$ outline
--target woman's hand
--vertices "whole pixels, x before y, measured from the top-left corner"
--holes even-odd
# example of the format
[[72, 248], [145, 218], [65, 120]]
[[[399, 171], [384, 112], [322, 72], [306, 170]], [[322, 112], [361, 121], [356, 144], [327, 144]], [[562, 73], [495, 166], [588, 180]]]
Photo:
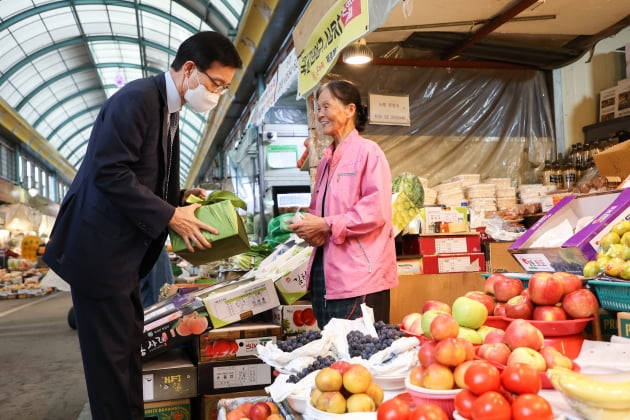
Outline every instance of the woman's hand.
[[303, 213], [303, 219], [295, 223], [289, 224], [288, 227], [290, 229], [307, 242], [311, 246], [322, 246], [330, 235], [331, 228], [322, 217], [312, 215], [308, 213]]

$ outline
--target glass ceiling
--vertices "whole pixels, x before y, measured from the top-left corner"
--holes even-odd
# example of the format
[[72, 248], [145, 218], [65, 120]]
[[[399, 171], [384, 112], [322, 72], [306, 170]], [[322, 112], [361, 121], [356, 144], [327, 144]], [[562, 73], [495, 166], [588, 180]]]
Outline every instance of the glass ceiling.
[[[76, 168], [82, 163], [92, 125], [103, 102], [127, 81], [167, 71], [181, 42], [197, 31], [212, 30], [234, 38], [246, 0], [0, 0], [0, 96]], [[180, 114], [181, 160], [181, 184], [185, 181], [206, 123], [207, 115], [196, 113], [186, 106]]]

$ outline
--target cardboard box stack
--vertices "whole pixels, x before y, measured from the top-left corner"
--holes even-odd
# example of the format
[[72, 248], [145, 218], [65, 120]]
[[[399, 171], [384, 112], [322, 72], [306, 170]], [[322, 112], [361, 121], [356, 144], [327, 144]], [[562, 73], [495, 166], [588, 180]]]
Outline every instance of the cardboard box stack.
[[[408, 235], [403, 237], [403, 258], [398, 261], [399, 271], [407, 264], [411, 264], [409, 274], [420, 274], [414, 269], [414, 257], [421, 256], [420, 273], [429, 274], [437, 274], [461, 272], [474, 272], [485, 271], [485, 257], [481, 247], [481, 240], [478, 232], [463, 232], [461, 233], [439, 233], [415, 235]], [[410, 258], [410, 263], [405, 257]]]
[[273, 382], [273, 368], [257, 358], [256, 345], [274, 342], [309, 329], [317, 329], [310, 302], [303, 300], [306, 294], [305, 273], [312, 249], [304, 241], [293, 237], [282, 244], [256, 268], [239, 277], [206, 286], [178, 288], [178, 293], [145, 309], [144, 341], [142, 345], [145, 412], [147, 418], [216, 419], [217, 403], [223, 398], [242, 396], [265, 395], [264, 388]]

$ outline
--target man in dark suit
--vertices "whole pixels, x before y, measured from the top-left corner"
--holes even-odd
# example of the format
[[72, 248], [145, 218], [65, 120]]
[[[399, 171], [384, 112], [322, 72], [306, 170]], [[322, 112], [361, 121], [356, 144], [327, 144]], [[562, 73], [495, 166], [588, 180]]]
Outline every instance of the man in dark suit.
[[143, 419], [142, 364], [140, 353], [143, 325], [143, 312], [139, 289], [139, 279], [149, 272], [164, 246], [168, 226], [183, 237], [190, 251], [212, 247], [202, 234], [202, 229], [217, 234], [217, 230], [194, 217], [198, 204], [183, 206], [188, 194], [205, 195], [203, 189], [180, 190], [178, 112], [186, 102], [197, 112], [206, 112], [215, 106], [242, 63], [236, 48], [226, 37], [214, 32], [200, 32], [185, 40], [179, 48], [169, 71], [159, 75], [130, 82], [105, 102], [94, 124], [84, 160], [64, 199], [47, 245], [44, 259], [50, 268], [70, 284], [91, 410], [93, 419]]

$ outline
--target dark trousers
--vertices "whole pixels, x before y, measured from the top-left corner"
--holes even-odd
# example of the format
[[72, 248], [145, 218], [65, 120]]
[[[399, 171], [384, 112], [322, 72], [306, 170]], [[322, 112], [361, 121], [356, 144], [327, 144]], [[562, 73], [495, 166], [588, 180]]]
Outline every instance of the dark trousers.
[[144, 419], [142, 384], [142, 362], [140, 352], [143, 327], [143, 312], [138, 285], [135, 281], [136, 286], [125, 290], [116, 290], [112, 296], [102, 299], [96, 299], [88, 297], [72, 290], [73, 303], [91, 411], [93, 420], [139, 420]]
[[385, 290], [369, 294], [343, 299], [325, 299], [326, 289], [324, 272], [323, 251], [320, 247], [317, 248], [310, 275], [311, 298], [314, 314], [317, 320], [319, 329], [323, 329], [328, 322], [333, 318], [350, 319], [355, 319], [362, 316], [360, 304], [364, 303], [373, 310], [374, 320], [389, 323], [390, 301], [390, 290]]

